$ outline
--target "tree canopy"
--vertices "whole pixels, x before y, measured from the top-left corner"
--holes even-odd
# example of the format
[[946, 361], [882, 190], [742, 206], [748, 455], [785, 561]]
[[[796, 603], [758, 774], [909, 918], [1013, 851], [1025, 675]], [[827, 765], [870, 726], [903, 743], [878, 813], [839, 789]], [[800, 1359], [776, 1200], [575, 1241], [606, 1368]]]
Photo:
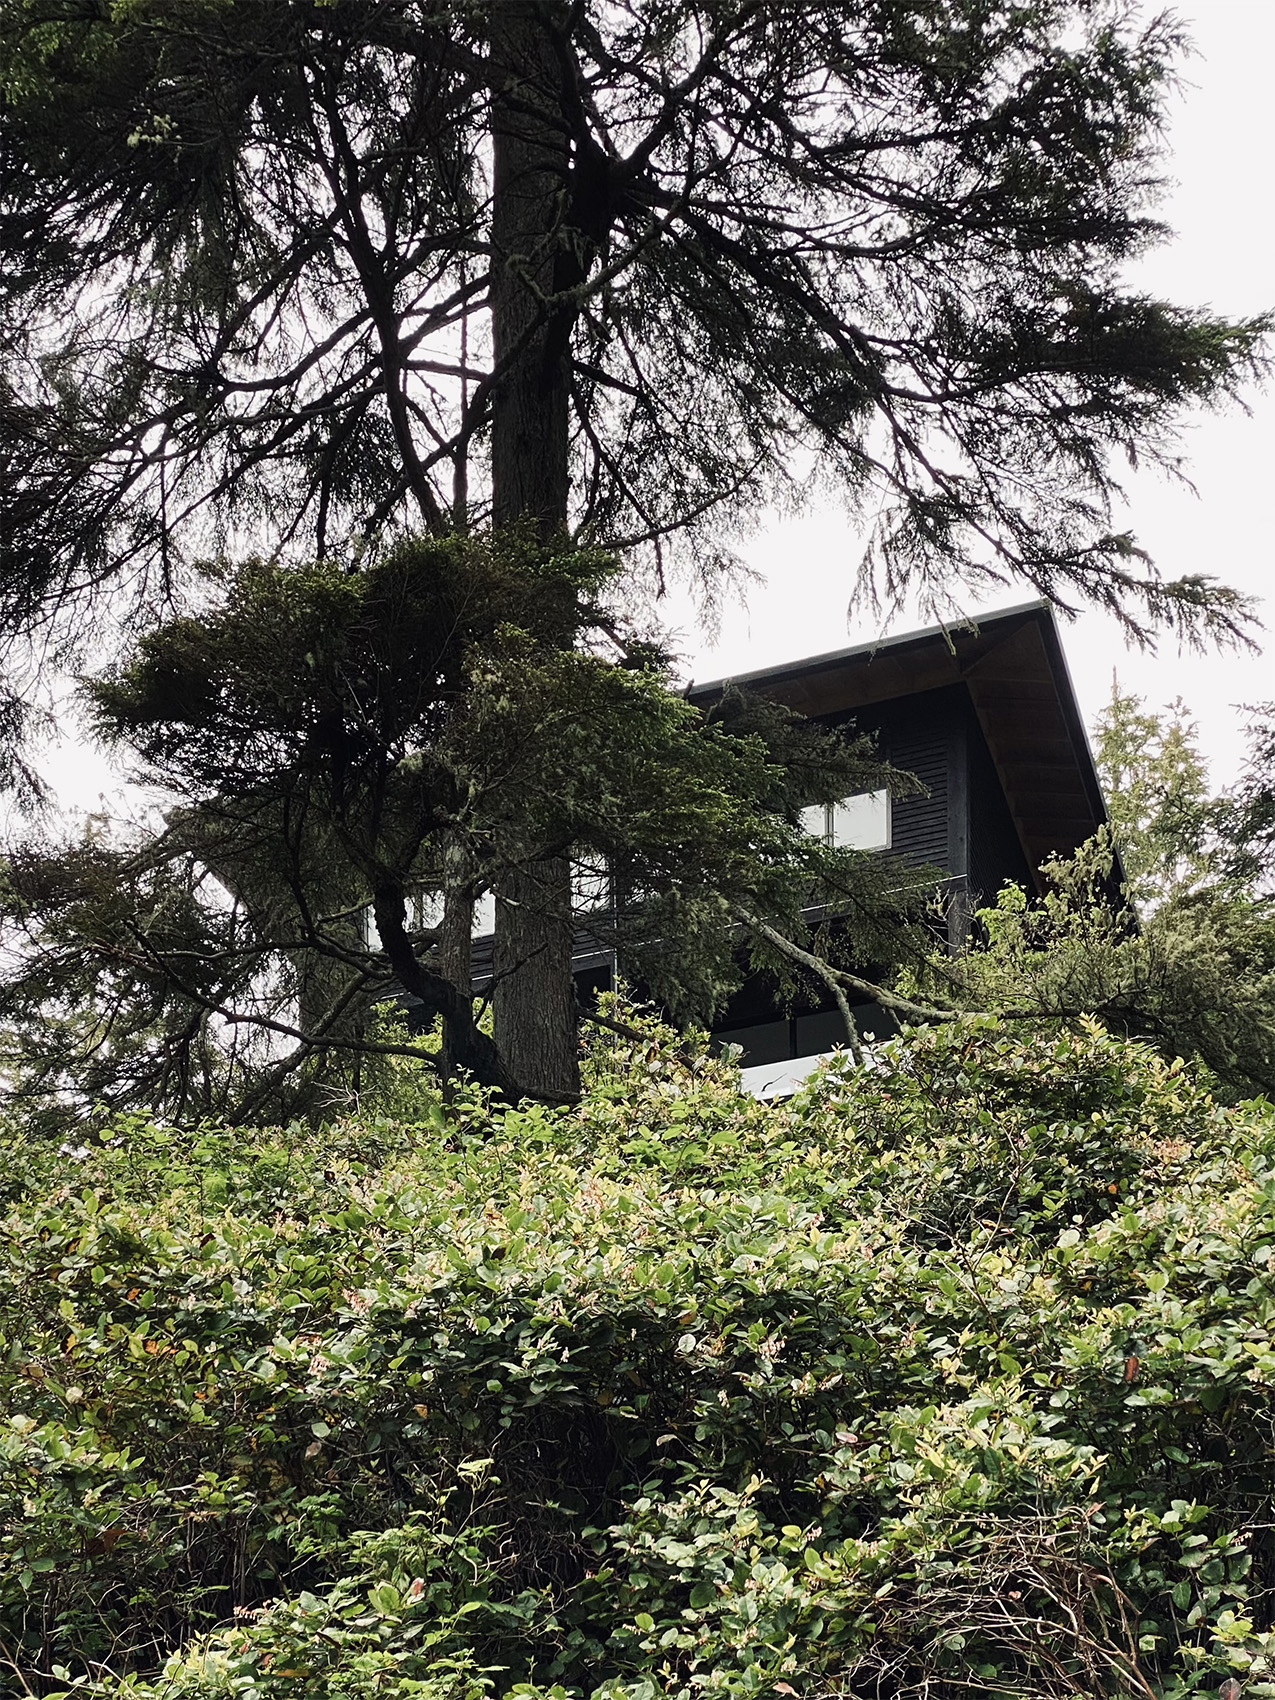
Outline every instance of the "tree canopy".
[[704, 563], [720, 557], [724, 521], [799, 488], [809, 467], [860, 504], [886, 589], [939, 587], [951, 573], [1021, 574], [1058, 601], [1093, 597], [1139, 628], [1163, 620], [1233, 631], [1237, 603], [1202, 581], [1163, 585], [1109, 513], [1120, 455], [1172, 465], [1182, 407], [1227, 398], [1256, 364], [1264, 321], [1233, 323], [1126, 291], [1120, 268], [1162, 233], [1153, 212], [1164, 109], [1184, 40], [1167, 17], [1141, 25], [1123, 3], [828, 4], [791, 0], [564, 5], [552, 0], [344, 0], [300, 7], [284, 0], [151, 0], [106, 12], [50, 0], [6, 0], [0, 12], [1, 445], [4, 458], [5, 630], [41, 629], [51, 610], [121, 576], [169, 590], [185, 566], [226, 545], [345, 559], [386, 532], [536, 516], [618, 549], [655, 550], [680, 535]]

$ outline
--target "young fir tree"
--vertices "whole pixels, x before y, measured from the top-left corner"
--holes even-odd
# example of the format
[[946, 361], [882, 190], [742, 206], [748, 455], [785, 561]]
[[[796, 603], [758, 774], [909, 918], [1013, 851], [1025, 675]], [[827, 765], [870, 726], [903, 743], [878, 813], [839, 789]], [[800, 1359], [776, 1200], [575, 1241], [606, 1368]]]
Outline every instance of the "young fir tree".
[[1228, 876], [1267, 898], [1275, 896], [1275, 701], [1247, 709], [1247, 756], [1239, 780], [1222, 801], [1218, 811], [1217, 832], [1219, 858]]
[[1198, 730], [1180, 698], [1157, 715], [1138, 697], [1122, 692], [1114, 676], [1111, 698], [1094, 725], [1095, 759], [1107, 804], [1113, 840], [1118, 848], [1129, 897], [1141, 912], [1148, 912], [1160, 903], [1207, 883], [1214, 872], [1211, 839], [1217, 804], [1210, 791], [1207, 767], [1198, 746]]
[[[355, 1083], [377, 1059], [404, 1048], [447, 1073], [457, 1067], [511, 1097], [544, 1090], [480, 1024], [473, 994], [470, 941], [475, 902], [558, 860], [588, 873], [564, 922], [617, 954], [623, 971], [678, 1019], [707, 1021], [749, 966], [815, 977], [839, 999], [853, 1046], [841, 957], [889, 964], [919, 947], [920, 875], [911, 896], [879, 858], [830, 850], [800, 830], [802, 808], [867, 788], [908, 786], [859, 739], [808, 725], [779, 707], [729, 693], [707, 714], [667, 687], [659, 650], [630, 638], [598, 599], [615, 567], [601, 555], [455, 538], [413, 542], [359, 572], [253, 563], [230, 577], [217, 610], [172, 621], [145, 636], [131, 660], [89, 688], [99, 731], [135, 755], [143, 778], [178, 799], [163, 830], [122, 847], [29, 850], [11, 859], [7, 909], [18, 968], [0, 1002], [15, 1034], [24, 1090], [157, 1103], [172, 1113], [269, 1114]], [[397, 986], [444, 1029], [440, 1055], [386, 1034], [375, 1013]], [[218, 1030], [254, 1038], [217, 1053]]]
[[[86, 601], [125, 585], [183, 597], [191, 564], [229, 542], [285, 559], [357, 559], [369, 541], [404, 531], [525, 522], [644, 554], [657, 575], [678, 551], [714, 577], [731, 521], [798, 492], [807, 466], [872, 519], [868, 561], [884, 591], [936, 594], [953, 574], [998, 579], [1017, 572], [1057, 601], [1089, 597], [1129, 622], [1234, 631], [1236, 599], [1198, 579], [1164, 585], [1111, 514], [1120, 456], [1175, 465], [1174, 426], [1184, 406], [1226, 398], [1255, 363], [1264, 322], [1231, 323], [1123, 289], [1120, 267], [1161, 234], [1152, 214], [1165, 99], [1183, 43], [1166, 18], [1140, 26], [1116, 0], [1037, 0], [1011, 8], [911, 0], [563, 4], [558, 0], [341, 0], [318, 6], [275, 0], [152, 0], [103, 10], [48, 0], [0, 0], [0, 452], [4, 464], [0, 628], [20, 650], [33, 628], [46, 655], [84, 634]], [[522, 1076], [563, 1091], [574, 1084], [565, 867], [519, 870], [500, 910], [502, 977], [496, 1029]]]
[[[1250, 759], [1239, 784], [1230, 793], [1212, 794], [1194, 726], [1179, 701], [1158, 714], [1117, 688], [1095, 727], [1097, 754], [1112, 823], [1072, 858], [1045, 864], [1045, 894], [1033, 903], [1019, 887], [1009, 886], [977, 917], [982, 943], [955, 961], [932, 960], [928, 984], [960, 1005], [1041, 1021], [1097, 1016], [1118, 1030], [1149, 1038], [1170, 1056], [1197, 1057], [1209, 1066], [1223, 1095], [1234, 1098], [1275, 1091], [1275, 904], [1272, 900], [1270, 725], [1258, 714], [1252, 723]], [[1128, 907], [1113, 903], [1111, 894], [1123, 875]]]

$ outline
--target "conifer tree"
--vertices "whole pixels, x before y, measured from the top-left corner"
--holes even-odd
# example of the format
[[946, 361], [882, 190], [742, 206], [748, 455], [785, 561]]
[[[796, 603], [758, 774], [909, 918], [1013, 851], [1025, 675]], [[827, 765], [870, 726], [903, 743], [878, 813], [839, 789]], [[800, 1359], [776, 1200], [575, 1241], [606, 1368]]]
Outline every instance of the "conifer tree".
[[[184, 604], [200, 561], [228, 553], [348, 563], [397, 533], [522, 523], [631, 551], [659, 578], [680, 557], [712, 579], [727, 559], [731, 523], [801, 489], [803, 467], [847, 496], [868, 525], [868, 566], [886, 595], [1019, 574], [1060, 603], [1089, 597], [1143, 634], [1158, 623], [1233, 634], [1242, 616], [1236, 598], [1200, 579], [1164, 584], [1113, 516], [1120, 456], [1176, 465], [1175, 425], [1186, 405], [1225, 400], [1258, 362], [1265, 321], [1234, 323], [1123, 289], [1120, 267], [1160, 234], [1152, 212], [1164, 108], [1183, 41], [1166, 18], [1141, 25], [1118, 0], [1033, 0], [1017, 7], [923, 0], [674, 0], [478, 0], [150, 0], [105, 10], [49, 0], [0, 0], [0, 535], [5, 553], [0, 619], [16, 668], [101, 635], [85, 612], [133, 591]], [[548, 1090], [574, 1084], [563, 866], [515, 871], [501, 914], [505, 1048]]]
[[[1216, 794], [1210, 784], [1195, 725], [1180, 700], [1158, 713], [1114, 684], [1112, 698], [1095, 725], [1096, 752], [1111, 822], [1073, 857], [1047, 862], [1045, 895], [1035, 901], [1011, 884], [977, 918], [979, 941], [957, 961], [932, 960], [929, 987], [963, 1005], [1044, 1023], [1096, 1016], [1115, 1029], [1150, 1039], [1170, 1057], [1195, 1057], [1209, 1066], [1220, 1093], [1233, 1099], [1275, 1091], [1275, 859], [1272, 855], [1270, 726], [1259, 710], [1252, 715], [1249, 758], [1237, 786]], [[1125, 904], [1112, 903], [1123, 876]]]
[[[679, 1021], [708, 1022], [751, 965], [793, 980], [796, 964], [833, 986], [847, 950], [887, 964], [920, 950], [923, 890], [901, 891], [898, 870], [867, 854], [830, 849], [801, 830], [802, 809], [864, 788], [911, 788], [859, 738], [809, 725], [778, 706], [730, 693], [705, 713], [668, 686], [662, 652], [625, 632], [599, 598], [615, 566], [601, 554], [451, 537], [409, 543], [357, 571], [252, 562], [229, 581], [219, 607], [155, 627], [127, 660], [89, 687], [97, 727], [174, 801], [162, 829], [72, 846], [32, 845], [11, 855], [0, 910], [11, 973], [0, 997], [17, 1090], [46, 1107], [144, 1103], [178, 1116], [312, 1113], [368, 1085], [385, 1058], [405, 1052], [450, 1078], [457, 1069], [506, 1095], [562, 1096], [522, 1077], [500, 1030], [489, 1036], [478, 1015], [500, 983], [501, 960], [476, 1003], [469, 940], [475, 902], [526, 870], [575, 861], [579, 877], [565, 919]], [[388, 1031], [383, 1012], [405, 993], [421, 1026], [442, 1022], [442, 1052]], [[857, 1036], [843, 996], [847, 1044]]]
[[1114, 675], [1111, 697], [1094, 724], [1095, 759], [1130, 900], [1143, 912], [1207, 883], [1214, 873], [1212, 837], [1217, 805], [1212, 796], [1207, 767], [1198, 745], [1198, 729], [1180, 698], [1156, 714], [1138, 697], [1123, 691]]

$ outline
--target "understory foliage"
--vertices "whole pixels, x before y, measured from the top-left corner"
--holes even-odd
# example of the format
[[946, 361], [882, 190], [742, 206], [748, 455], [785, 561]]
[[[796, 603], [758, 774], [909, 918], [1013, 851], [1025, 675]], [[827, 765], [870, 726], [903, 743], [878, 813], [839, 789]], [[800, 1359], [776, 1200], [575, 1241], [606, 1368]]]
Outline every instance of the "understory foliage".
[[[1042, 868], [1047, 888], [1035, 901], [1011, 883], [978, 916], [974, 947], [958, 958], [934, 957], [926, 989], [975, 1009], [1047, 1018], [1097, 1014], [1111, 1027], [1154, 1043], [1164, 1056], [1195, 1057], [1211, 1070], [1215, 1091], [1233, 1100], [1275, 1092], [1275, 714], [1270, 703], [1247, 710], [1248, 755], [1236, 785], [1214, 795], [1195, 727], [1180, 701], [1158, 713], [1117, 686], [1094, 728], [1097, 765], [1110, 811], [1110, 824], [1070, 858], [1052, 858]], [[1115, 907], [1112, 892], [1122, 884], [1127, 904]]]
[[1250, 1696], [1273, 1695], [1271, 1439], [1275, 1367], [1269, 1263], [1275, 1236], [1275, 1117], [1265, 1102], [1220, 1108], [1190, 1068], [1090, 1026], [1023, 1032], [978, 1018], [894, 1040], [863, 1070], [837, 1060], [786, 1106], [743, 1097], [728, 1065], [665, 1041], [596, 1044], [578, 1106], [495, 1112], [476, 1091], [443, 1108], [424, 1084], [408, 1118], [250, 1133], [210, 1125], [192, 1133], [126, 1118], [59, 1150], [9, 1131], [3, 1160], [0, 1655], [28, 1692], [262, 1700], [523, 1694], [653, 1700], [656, 1695], [1181, 1695], [1210, 1692], [1234, 1672]]

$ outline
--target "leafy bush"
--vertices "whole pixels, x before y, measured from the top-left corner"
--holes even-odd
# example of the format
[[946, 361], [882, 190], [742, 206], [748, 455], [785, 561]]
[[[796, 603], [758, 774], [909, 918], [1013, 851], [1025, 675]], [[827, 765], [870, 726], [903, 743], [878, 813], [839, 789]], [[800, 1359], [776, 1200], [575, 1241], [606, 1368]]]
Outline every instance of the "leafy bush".
[[1188, 1695], [1238, 1672], [1249, 1695], [1271, 1694], [1273, 1297], [1275, 1118], [1265, 1103], [1221, 1110], [1188, 1070], [1092, 1028], [1045, 1038], [981, 1022], [902, 1038], [864, 1072], [836, 1063], [787, 1106], [743, 1098], [728, 1068], [651, 1043], [599, 1050], [579, 1108], [494, 1113], [478, 1093], [419, 1119], [255, 1135], [121, 1123], [60, 1153], [8, 1136], [2, 1294], [0, 1654], [30, 1691], [255, 1700], [529, 1694], [651, 1700], [658, 1694]]

